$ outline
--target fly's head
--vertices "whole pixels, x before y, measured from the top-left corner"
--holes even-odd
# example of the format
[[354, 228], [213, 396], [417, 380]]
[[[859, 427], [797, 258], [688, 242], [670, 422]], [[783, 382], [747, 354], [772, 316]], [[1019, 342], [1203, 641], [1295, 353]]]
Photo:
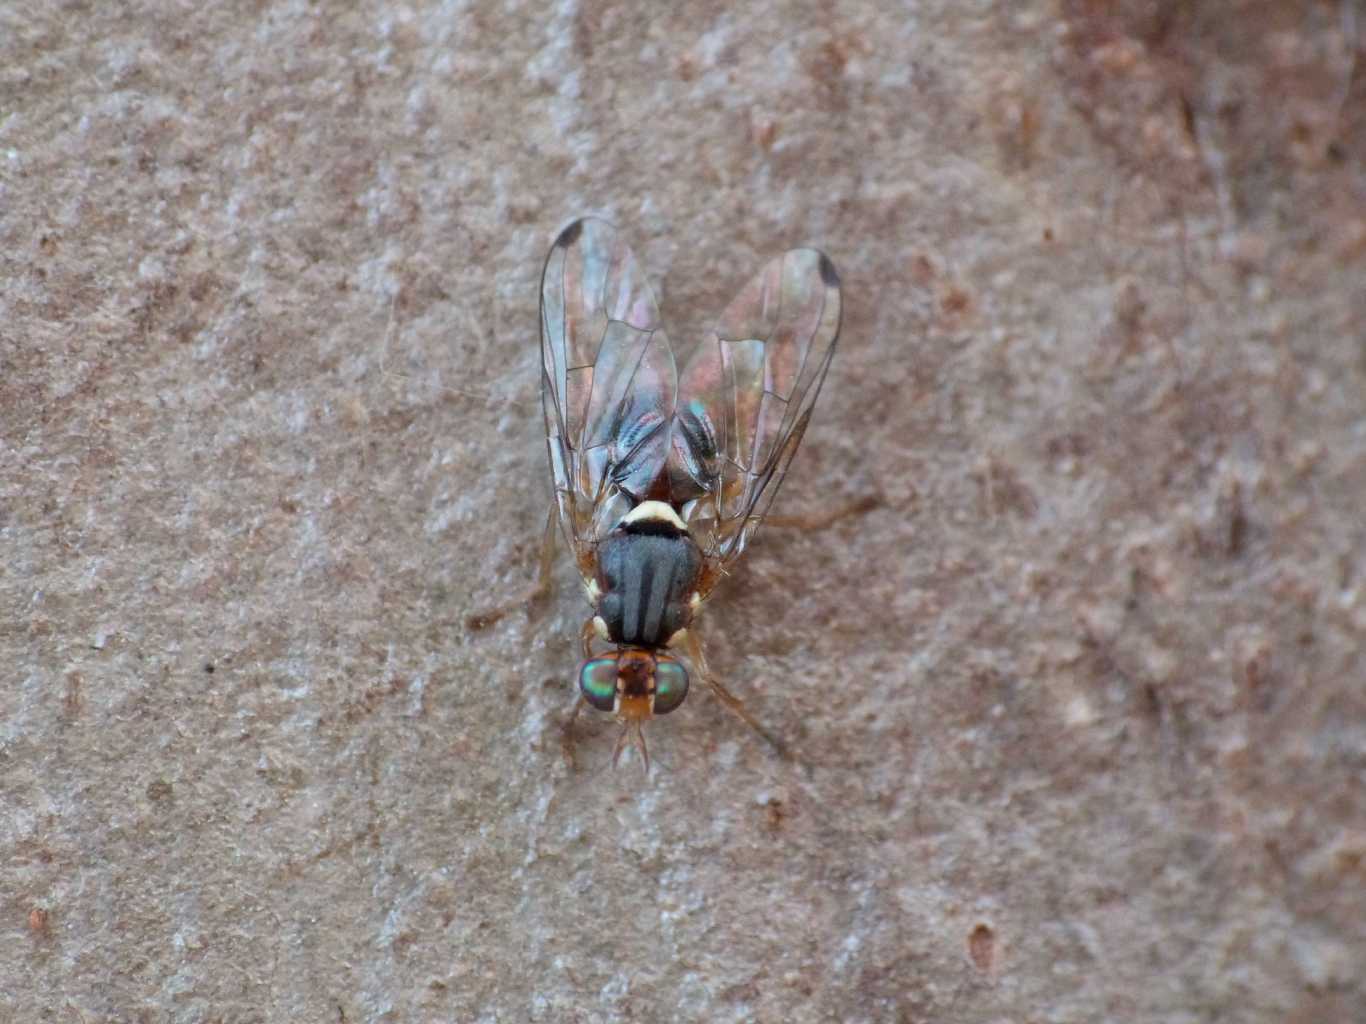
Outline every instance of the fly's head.
[[648, 752], [641, 728], [644, 722], [655, 716], [670, 713], [682, 704], [688, 692], [688, 673], [682, 664], [672, 657], [645, 648], [623, 647], [610, 654], [588, 659], [579, 670], [579, 688], [583, 699], [595, 709], [613, 713], [623, 726], [614, 751], [613, 762], [615, 766], [628, 740], [638, 750], [647, 773], [649, 765]]

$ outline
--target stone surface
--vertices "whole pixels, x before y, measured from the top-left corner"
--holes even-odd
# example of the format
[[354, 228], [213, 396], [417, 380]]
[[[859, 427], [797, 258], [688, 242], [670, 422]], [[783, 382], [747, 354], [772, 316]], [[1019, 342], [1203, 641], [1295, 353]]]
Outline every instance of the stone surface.
[[[4, 1021], [839, 1021], [844, 1022], [1361, 1021], [1366, 999], [1366, 92], [1359, 6], [1324, 2], [598, 4], [15, 4], [0, 12], [0, 1013]], [[846, 336], [778, 511], [814, 515], [873, 494], [882, 507], [814, 533], [768, 528], [707, 613], [712, 664], [802, 759], [780, 761], [703, 692], [649, 731], [657, 770], [607, 769], [615, 727], [585, 722], [573, 770], [560, 753], [584, 604], [566, 563], [553, 602], [472, 633], [465, 618], [531, 581], [547, 496], [536, 392], [536, 275], [553, 232], [583, 211], [616, 220], [655, 276], [671, 334], [684, 349], [763, 257], [788, 245], [820, 243], [847, 282]]]

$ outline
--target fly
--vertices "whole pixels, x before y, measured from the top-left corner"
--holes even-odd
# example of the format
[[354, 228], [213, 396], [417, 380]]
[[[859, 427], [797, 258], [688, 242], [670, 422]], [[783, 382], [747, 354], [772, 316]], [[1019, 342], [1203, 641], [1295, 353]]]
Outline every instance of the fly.
[[575, 716], [583, 705], [612, 714], [623, 725], [613, 755], [614, 766], [629, 740], [649, 767], [643, 723], [681, 707], [691, 679], [676, 650], [727, 708], [776, 745], [741, 702], [708, 672], [695, 620], [704, 603], [763, 521], [807, 426], [835, 349], [841, 322], [841, 286], [832, 262], [818, 249], [793, 249], [773, 259], [740, 291], [680, 371], [660, 322], [656, 300], [632, 252], [612, 225], [586, 217], [566, 226], [549, 250], [541, 280], [541, 395], [555, 500], [541, 572], [547, 575], [555, 519], [572, 552], [593, 614], [584, 625]]

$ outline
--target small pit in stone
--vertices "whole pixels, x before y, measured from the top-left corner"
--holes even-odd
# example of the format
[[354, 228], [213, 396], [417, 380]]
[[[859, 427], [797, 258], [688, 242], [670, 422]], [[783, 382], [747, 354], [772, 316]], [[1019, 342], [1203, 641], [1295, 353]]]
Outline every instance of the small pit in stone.
[[993, 968], [996, 954], [994, 933], [991, 927], [984, 923], [979, 923], [972, 931], [968, 938], [968, 949], [969, 955], [974, 965], [979, 971], [988, 972]]

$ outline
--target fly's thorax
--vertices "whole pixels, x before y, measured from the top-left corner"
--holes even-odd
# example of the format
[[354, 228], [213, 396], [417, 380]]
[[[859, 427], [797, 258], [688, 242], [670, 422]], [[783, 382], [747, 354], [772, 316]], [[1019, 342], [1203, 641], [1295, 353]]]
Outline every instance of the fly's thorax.
[[703, 563], [701, 552], [676, 511], [667, 503], [649, 500], [634, 507], [598, 545], [596, 612], [605, 624], [609, 639], [614, 643], [662, 648], [671, 636], [689, 625]]

